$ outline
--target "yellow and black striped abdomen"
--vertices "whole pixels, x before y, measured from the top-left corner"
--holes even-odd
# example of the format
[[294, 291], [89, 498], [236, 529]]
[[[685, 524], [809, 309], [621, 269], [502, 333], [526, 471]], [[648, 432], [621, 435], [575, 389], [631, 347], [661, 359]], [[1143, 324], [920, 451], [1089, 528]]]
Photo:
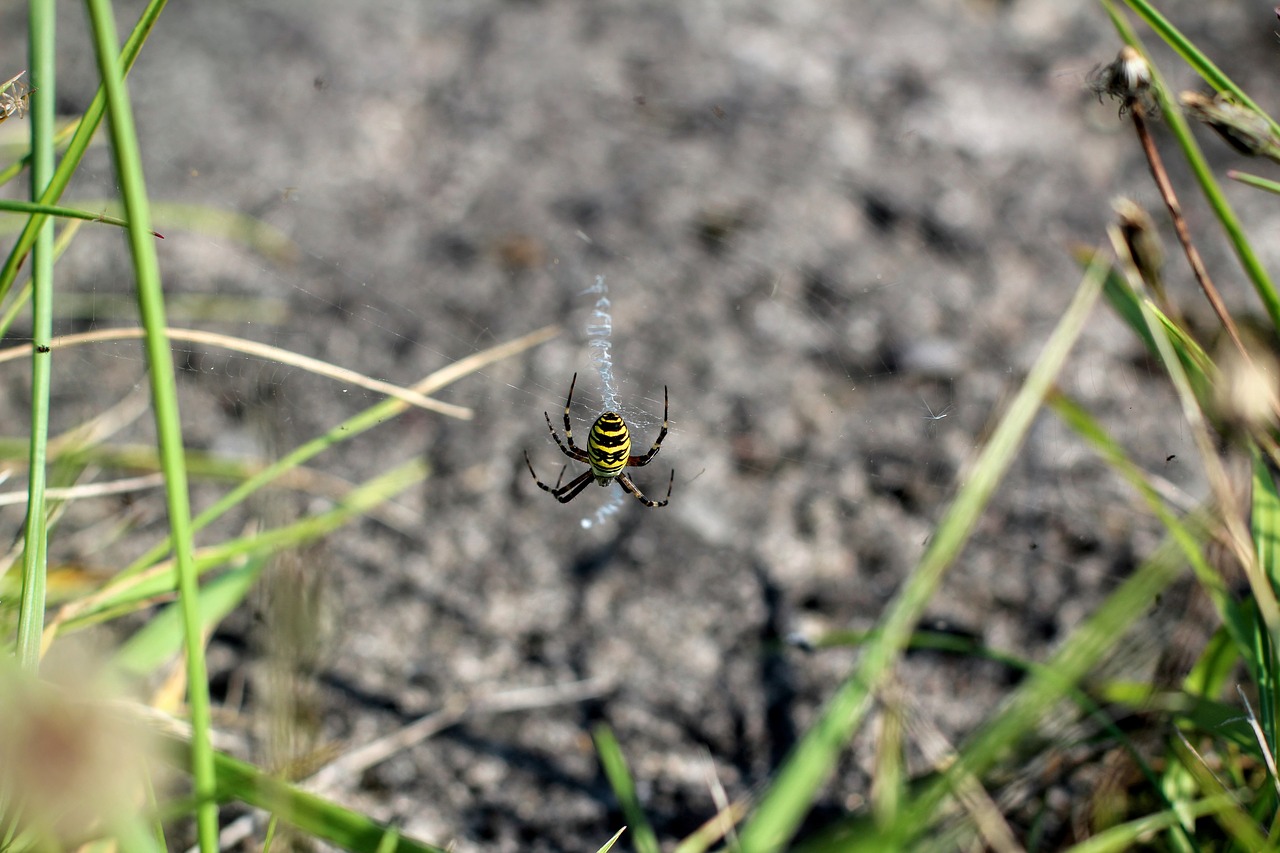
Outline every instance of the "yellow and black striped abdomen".
[[608, 485], [610, 480], [622, 473], [628, 462], [631, 443], [629, 431], [621, 416], [614, 412], [606, 412], [597, 419], [592, 426], [588, 439], [588, 460], [599, 485]]

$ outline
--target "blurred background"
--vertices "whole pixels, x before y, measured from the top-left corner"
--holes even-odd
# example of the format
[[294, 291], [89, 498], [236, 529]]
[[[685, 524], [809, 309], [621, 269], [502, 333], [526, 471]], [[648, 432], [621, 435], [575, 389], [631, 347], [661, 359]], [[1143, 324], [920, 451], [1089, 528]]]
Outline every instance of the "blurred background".
[[[1159, 208], [1131, 129], [1087, 90], [1088, 73], [1119, 48], [1101, 8], [1089, 2], [947, 0], [873, 4], [544, 0], [236, 2], [170, 5], [130, 75], [172, 324], [251, 338], [404, 385], [489, 347], [555, 324], [555, 339], [461, 379], [438, 396], [476, 411], [470, 422], [414, 410], [315, 459], [309, 468], [334, 482], [361, 482], [417, 456], [432, 468], [424, 489], [276, 565], [253, 605], [232, 615], [209, 645], [220, 723], [256, 761], [279, 746], [269, 721], [292, 714], [293, 750], [345, 750], [462, 700], [476, 704], [450, 728], [330, 785], [326, 793], [427, 840], [465, 850], [595, 849], [623, 824], [588, 737], [596, 722], [613, 726], [662, 838], [682, 837], [713, 815], [716, 783], [735, 799], [762, 785], [853, 660], [854, 650], [801, 651], [786, 639], [870, 627], [915, 561], [985, 430], [1040, 348], [1081, 278], [1069, 248], [1102, 241], [1116, 194]], [[1157, 530], [1127, 490], [1051, 417], [1044, 416], [930, 615], [931, 624], [1037, 660], [1149, 550]], [[224, 456], [271, 460], [379, 400], [379, 396], [267, 360], [176, 342], [188, 446]], [[1147, 465], [1194, 498], [1202, 489], [1169, 392], [1115, 319], [1100, 309], [1062, 381]], [[667, 386], [671, 429], [654, 464], [632, 475], [656, 499], [675, 468], [671, 505], [656, 510], [592, 485], [566, 506], [536, 488], [522, 453], [550, 483], [566, 461], [546, 433], [545, 411], [556, 427], [575, 371], [574, 430], [580, 443], [601, 408], [602, 383], [589, 346], [597, 275], [608, 285], [613, 373], [638, 454], [655, 439]], [[88, 226], [58, 263], [58, 333], [135, 324], [127, 248], [118, 230]], [[956, 740], [981, 720], [1011, 685], [998, 665], [919, 653], [898, 671], [903, 700], [918, 719]], [[1247, 89], [1275, 68], [1277, 23], [1267, 3], [1186, 1], [1161, 8]], [[75, 507], [79, 535], [56, 538], [51, 563], [108, 574], [151, 545], [165, 526], [160, 492]], [[124, 341], [56, 353], [53, 428], [66, 429], [146, 389], [140, 345]], [[89, 104], [97, 79], [81, 4], [63, 4], [58, 112], [70, 119]], [[206, 535], [284, 524], [329, 505], [319, 487], [271, 493]], [[90, 154], [64, 203], [94, 209], [115, 191], [105, 140]], [[857, 804], [869, 792], [870, 734], [853, 748], [828, 792], [831, 809]], [[0, 78], [22, 70], [26, 19], [16, 6], [0, 12]], [[7, 433], [25, 435], [28, 379], [17, 362], [4, 372]], [[1274, 228], [1260, 194], [1229, 187], [1247, 223]], [[499, 713], [502, 695], [542, 687], [553, 704]], [[1145, 642], [1158, 649], [1182, 613], [1155, 613]], [[1193, 316], [1203, 308], [1177, 264], [1169, 286]], [[1234, 305], [1249, 299], [1229, 265], [1219, 284]], [[193, 491], [198, 511], [227, 488], [202, 480]], [[121, 33], [132, 28], [142, 3], [116, 4]], [[0, 512], [0, 529], [20, 537], [21, 507]], [[0, 144], [21, 145], [26, 124], [7, 121]], [[1224, 253], [1217, 233], [1203, 233], [1211, 268]], [[1187, 191], [1189, 221], [1207, 224]]]

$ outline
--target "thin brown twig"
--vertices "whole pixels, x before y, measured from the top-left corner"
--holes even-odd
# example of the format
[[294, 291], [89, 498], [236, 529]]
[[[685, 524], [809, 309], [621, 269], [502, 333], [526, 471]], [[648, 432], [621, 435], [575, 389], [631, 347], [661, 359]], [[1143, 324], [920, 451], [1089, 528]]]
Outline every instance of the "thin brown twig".
[[[1170, 214], [1174, 228], [1195, 277], [1211, 306], [1244, 362], [1251, 369], [1257, 369], [1254, 359], [1246, 347], [1235, 323], [1211, 279], [1200, 255], [1193, 243], [1178, 200], [1153, 139], [1141, 103], [1133, 102], [1130, 110], [1138, 137], [1154, 180]], [[1276, 419], [1280, 419], [1280, 398], [1269, 392], [1267, 403]]]
[[1235, 324], [1210, 277], [1201, 257], [1193, 242], [1179, 203], [1147, 124], [1142, 106], [1136, 103], [1130, 108], [1134, 126], [1154, 180], [1170, 214], [1175, 231], [1187, 257], [1191, 269], [1210, 304], [1235, 345], [1245, 358], [1249, 357]]

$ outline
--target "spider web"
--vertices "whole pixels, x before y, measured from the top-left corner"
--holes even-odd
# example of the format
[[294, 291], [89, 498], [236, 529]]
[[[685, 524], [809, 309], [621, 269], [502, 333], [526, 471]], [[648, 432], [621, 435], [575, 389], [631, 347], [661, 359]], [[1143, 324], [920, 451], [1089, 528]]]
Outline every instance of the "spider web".
[[[743, 22], [750, 37], [721, 47], [722, 76], [699, 77], [705, 60], [692, 48], [708, 23], [690, 15], [660, 62], [620, 62], [628, 48], [589, 46], [555, 55], [518, 39], [519, 26], [554, 27], [554, 17], [405, 9], [429, 33], [503, 45], [494, 63], [448, 51], [432, 34], [426, 59], [388, 77], [378, 57], [256, 50], [257, 74], [231, 74], [212, 49], [190, 54], [181, 39], [159, 39], [145, 51], [132, 79], [151, 189], [158, 201], [232, 210], [278, 229], [284, 243], [179, 209], [158, 209], [172, 324], [218, 328], [401, 384], [550, 322], [562, 326], [560, 338], [516, 360], [488, 367], [440, 395], [477, 411], [473, 426], [409, 416], [399, 428], [335, 451], [332, 471], [354, 481], [394, 459], [425, 453], [438, 471], [439, 493], [404, 498], [410, 513], [427, 512], [446, 496], [473, 518], [532, 513], [568, 537], [616, 535], [611, 520], [664, 524], [617, 489], [588, 489], [565, 508], [538, 492], [519, 463], [526, 448], [540, 472], [564, 463], [545, 431], [544, 410], [557, 417], [571, 375], [580, 374], [573, 415], [580, 436], [603, 409], [617, 408], [645, 448], [660, 426], [663, 384], [671, 388], [670, 433], [655, 464], [633, 474], [648, 495], [676, 468], [672, 505], [662, 510], [718, 548], [741, 542], [761, 561], [822, 574], [870, 571], [880, 600], [911, 565], [1001, 401], [1033, 358], [1079, 276], [1064, 245], [1100, 235], [1108, 211], [1087, 179], [1040, 180], [1041, 164], [1061, 151], [1036, 128], [1047, 123], [1071, 134], [1080, 152], [1061, 167], [1066, 175], [1088, 174], [1089, 158], [1117, 148], [1112, 110], [1091, 103], [1082, 83], [1095, 58], [1064, 53], [1060, 64], [1020, 80], [951, 51], [965, 88], [925, 76], [927, 68], [877, 51], [849, 56], [817, 17], [791, 21], [815, 41], [779, 41]], [[189, 441], [215, 453], [267, 459], [379, 398], [258, 357], [176, 343], [187, 374]], [[1032, 553], [1051, 530], [1089, 544], [1102, 517], [1070, 515], [1090, 503], [1075, 487], [1109, 482], [1052, 423], [1040, 426], [1007, 498], [1016, 540], [997, 532], [988, 543], [1033, 571], [1064, 554]], [[128, 263], [118, 232], [88, 227], [63, 258], [62, 332], [131, 323]], [[68, 429], [143, 382], [139, 347], [129, 342], [77, 348], [56, 360], [66, 396], [54, 424]], [[1113, 362], [1136, 352], [1112, 319], [1103, 316], [1066, 383], [1128, 415], [1111, 391], [1143, 376]], [[247, 47], [263, 44], [249, 14], [222, 21], [200, 8], [165, 12], [171, 26]], [[1143, 424], [1136, 448], [1156, 468], [1188, 446], [1158, 418]], [[369, 13], [350, 13], [351, 35], [412, 55], [416, 41]], [[70, 197], [90, 200], [111, 195], [112, 169], [102, 147], [91, 154]], [[70, 68], [60, 84], [68, 104], [87, 102], [93, 77], [86, 65]], [[891, 31], [908, 20], [882, 10], [859, 16], [858, 25]], [[604, 275], [609, 285], [609, 336], [604, 338], [593, 286]], [[613, 387], [599, 375], [606, 340]], [[60, 36], [70, 44], [84, 35], [73, 20]], [[522, 75], [517, 55], [538, 65], [538, 75]], [[639, 50], [641, 33], [610, 32]], [[978, 607], [952, 615], [979, 623]], [[1133, 192], [1149, 199], [1139, 172]]]
[[[400, 497], [396, 546], [361, 529], [333, 546], [343, 564], [414, 590], [359, 617], [361, 637], [385, 651], [426, 629], [401, 598], [468, 615], [470, 625], [570, 624], [587, 616], [550, 603], [555, 582], [625, 565], [635, 595], [703, 576], [714, 591], [765, 577], [789, 608], [786, 627], [870, 625], [915, 561], [986, 431], [1051, 330], [1081, 275], [1066, 247], [1100, 238], [1116, 191], [1156, 206], [1132, 146], [1110, 107], [1093, 104], [1083, 78], [1113, 45], [1091, 3], [1052, 4], [1034, 21], [1030, 3], [1001, 21], [1019, 36], [1001, 39], [987, 11], [921, 2], [871, 8], [660, 9], [649, 4], [377, 4], [322, 4], [325, 14], [244, 2], [232, 16], [198, 3], [174, 5], [131, 77], [148, 179], [156, 210], [171, 322], [270, 343], [400, 385], [550, 323], [562, 329], [552, 342], [478, 371], [438, 395], [476, 412], [469, 423], [416, 411], [313, 462], [328, 476], [357, 483], [408, 458], [426, 456], [433, 470], [426, 489]], [[1122, 487], [1053, 419], [1041, 419], [934, 615], [1009, 649], [1039, 649], [1070, 626], [1155, 536]], [[201, 345], [174, 344], [183, 369], [183, 410], [190, 446], [221, 456], [270, 459], [378, 401], [380, 395], [265, 359]], [[1194, 495], [1200, 487], [1188, 440], [1135, 343], [1112, 317], [1100, 313], [1061, 382], [1101, 416], [1144, 465]], [[670, 506], [650, 511], [616, 488], [588, 488], [567, 507], [538, 490], [523, 465], [525, 449], [546, 483], [565, 461], [546, 432], [544, 410], [556, 428], [575, 371], [574, 432], [582, 437], [601, 410], [619, 410], [642, 451], [656, 438], [668, 385], [671, 429], [654, 464], [629, 472], [650, 498], [676, 470]], [[128, 256], [119, 232], [87, 225], [59, 263], [59, 334], [133, 323]], [[54, 431], [70, 429], [146, 387], [139, 345], [121, 342], [56, 351]], [[88, 207], [113, 193], [113, 173], [103, 145], [92, 150], [65, 203]], [[69, 49], [58, 96], [71, 112], [89, 102], [93, 77], [86, 53]], [[107, 568], [130, 555], [98, 550], [89, 534], [57, 543], [61, 557]], [[922, 701], [962, 732], [989, 704], [949, 710], [946, 692], [922, 690]], [[307, 493], [255, 506], [268, 519], [309, 512], [326, 498]], [[24, 379], [10, 366], [9, 424], [24, 424]], [[0, 56], [21, 55], [13, 10], [0, 19]], [[81, 509], [83, 531], [119, 518], [115, 506]], [[162, 507], [141, 501], [131, 524], [162, 528]], [[58, 33], [67, 46], [89, 43], [73, 18]], [[230, 211], [276, 230], [208, 217], [202, 209]], [[146, 441], [151, 429], [142, 417], [119, 440]], [[477, 650], [472, 674], [506, 670]], [[234, 518], [209, 534], [232, 535], [247, 519]], [[21, 509], [0, 516], [17, 536]], [[826, 684], [843, 670], [835, 664], [813, 677]]]

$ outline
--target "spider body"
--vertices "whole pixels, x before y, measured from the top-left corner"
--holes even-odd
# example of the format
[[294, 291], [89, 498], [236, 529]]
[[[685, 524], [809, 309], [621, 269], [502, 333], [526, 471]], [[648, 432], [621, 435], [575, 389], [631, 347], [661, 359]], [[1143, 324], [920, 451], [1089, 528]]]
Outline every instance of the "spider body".
[[565, 442], [561, 440], [551, 423], [549, 413], [544, 413], [549, 430], [558, 447], [567, 457], [590, 465], [589, 469], [562, 486], [564, 467], [554, 488], [538, 480], [526, 451], [526, 463], [538, 486], [551, 494], [562, 503], [566, 503], [581, 493], [593, 479], [599, 486], [607, 486], [616, 481], [626, 491], [646, 506], [653, 508], [667, 505], [674, 479], [672, 470], [666, 498], [660, 501], [654, 501], [646, 497], [631, 480], [625, 468], [646, 466], [657, 454], [668, 431], [668, 403], [667, 390], [664, 386], [664, 419], [656, 441], [644, 456], [631, 455], [631, 434], [621, 415], [612, 411], [601, 414], [592, 425], [585, 450], [576, 446], [573, 439], [570, 412], [573, 391], [576, 384], [576, 372], [569, 390], [564, 411]]
[[614, 412], [605, 412], [599, 416], [593, 424], [588, 437], [587, 460], [599, 485], [608, 486], [613, 479], [617, 478], [629, 463], [631, 442], [629, 430], [621, 416]]

